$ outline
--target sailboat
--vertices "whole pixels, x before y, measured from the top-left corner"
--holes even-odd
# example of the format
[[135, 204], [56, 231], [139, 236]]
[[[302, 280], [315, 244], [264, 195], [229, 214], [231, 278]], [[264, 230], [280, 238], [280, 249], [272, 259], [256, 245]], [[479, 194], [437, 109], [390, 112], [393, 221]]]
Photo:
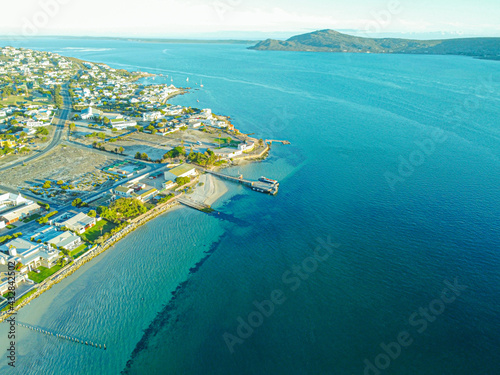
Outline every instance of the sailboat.
[[186, 82], [189, 82], [189, 76], [186, 80]]
[[201, 79], [200, 87], [203, 88], [204, 86], [202, 82], [202, 81]]

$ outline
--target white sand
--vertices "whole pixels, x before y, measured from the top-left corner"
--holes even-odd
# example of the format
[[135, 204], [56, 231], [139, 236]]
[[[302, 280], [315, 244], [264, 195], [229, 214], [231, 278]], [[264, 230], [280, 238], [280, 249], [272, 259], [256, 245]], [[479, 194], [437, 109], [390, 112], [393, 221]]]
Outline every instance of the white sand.
[[214, 203], [225, 194], [228, 190], [224, 182], [210, 174], [206, 173], [200, 176], [199, 182], [203, 183], [203, 186], [196, 186], [194, 193], [187, 196], [192, 200], [210, 205]]

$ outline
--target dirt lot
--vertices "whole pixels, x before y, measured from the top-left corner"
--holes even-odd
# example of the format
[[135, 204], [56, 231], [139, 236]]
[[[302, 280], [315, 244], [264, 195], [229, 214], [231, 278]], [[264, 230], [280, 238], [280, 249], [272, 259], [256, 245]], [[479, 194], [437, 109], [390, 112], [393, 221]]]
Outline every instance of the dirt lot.
[[[173, 148], [179, 146], [183, 143], [188, 151], [192, 146], [194, 152], [205, 152], [207, 148], [215, 148], [219, 146], [216, 140], [220, 132], [208, 133], [192, 129], [184, 131], [179, 131], [163, 137], [160, 133], [154, 134], [144, 133], [138, 132], [128, 135], [121, 139], [114, 142], [108, 142], [105, 144], [106, 150], [113, 151], [121, 147], [125, 148], [123, 154], [132, 157], [138, 152], [147, 154], [153, 160], [157, 160], [162, 158], [164, 154]], [[95, 141], [103, 141], [96, 138], [87, 138], [83, 137], [75, 140], [86, 145], [91, 144]], [[227, 134], [222, 132], [222, 138], [226, 138], [231, 137]], [[198, 144], [199, 140], [202, 144]]]
[[102, 141], [101, 139], [95, 138], [86, 138], [85, 135], [90, 134], [96, 132], [101, 132], [106, 134], [106, 137], [115, 137], [127, 132], [122, 130], [114, 132], [109, 128], [105, 127], [89, 127], [88, 124], [81, 121], [75, 121], [76, 129], [72, 133], [69, 140], [82, 142], [86, 144], [91, 144], [95, 141]]
[[101, 168], [117, 160], [110, 155], [109, 157], [79, 148], [58, 146], [51, 153], [24, 166], [19, 166], [0, 173], [0, 180], [2, 184], [13, 188], [22, 187], [31, 187], [35, 183], [46, 180], [54, 180], [73, 181], [81, 179], [88, 172], [97, 172], [101, 174]]

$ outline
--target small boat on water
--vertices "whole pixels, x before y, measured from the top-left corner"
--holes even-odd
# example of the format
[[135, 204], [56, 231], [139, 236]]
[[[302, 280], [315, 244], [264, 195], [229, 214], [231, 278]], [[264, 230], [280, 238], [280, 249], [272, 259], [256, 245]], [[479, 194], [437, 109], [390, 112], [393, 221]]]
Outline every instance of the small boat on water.
[[202, 81], [201, 79], [200, 86], [202, 89], [204, 86]]

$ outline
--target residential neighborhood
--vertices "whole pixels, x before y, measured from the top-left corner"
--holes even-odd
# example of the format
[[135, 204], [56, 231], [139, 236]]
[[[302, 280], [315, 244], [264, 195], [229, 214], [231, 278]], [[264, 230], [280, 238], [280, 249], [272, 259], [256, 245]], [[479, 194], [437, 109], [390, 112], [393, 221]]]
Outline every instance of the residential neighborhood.
[[[16, 264], [16, 294], [25, 296], [73, 265], [108, 246], [146, 217], [152, 217], [180, 202], [203, 212], [212, 212], [209, 205], [189, 201], [189, 196], [208, 179], [202, 176], [211, 169], [236, 164], [242, 160], [264, 158], [270, 147], [267, 143], [240, 133], [226, 116], [215, 115], [210, 108], [193, 108], [168, 103], [169, 99], [189, 92], [190, 88], [177, 88], [162, 77], [163, 83], [148, 81], [152, 74], [116, 69], [102, 63], [92, 63], [48, 52], [6, 47], [0, 49], [0, 171], [0, 284], [0, 309], [12, 295], [5, 272], [8, 265]], [[264, 183], [229, 177], [262, 192], [276, 192]]]

